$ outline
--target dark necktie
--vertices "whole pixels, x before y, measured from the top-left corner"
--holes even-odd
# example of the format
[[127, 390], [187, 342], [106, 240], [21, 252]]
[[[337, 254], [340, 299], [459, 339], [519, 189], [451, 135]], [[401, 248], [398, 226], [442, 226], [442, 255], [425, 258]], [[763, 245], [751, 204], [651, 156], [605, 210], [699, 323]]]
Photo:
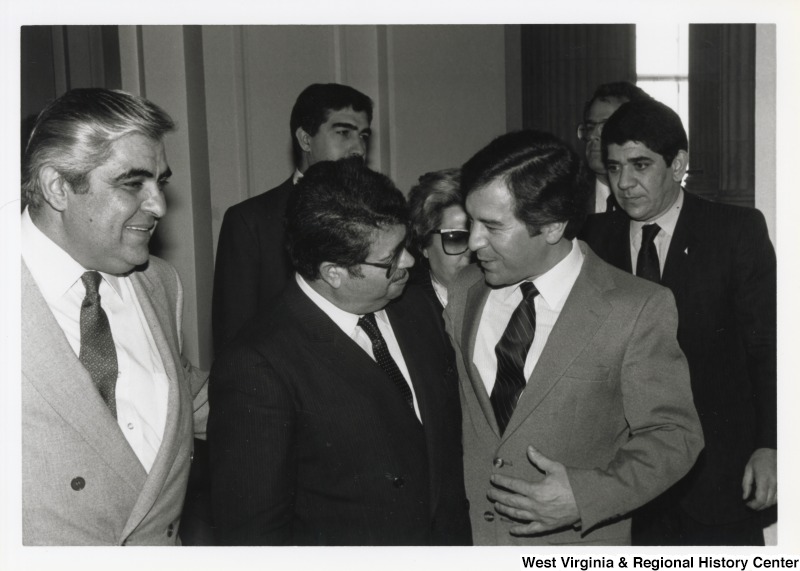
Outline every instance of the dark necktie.
[[654, 240], [661, 228], [656, 224], [650, 224], [642, 227], [642, 241], [637, 260], [636, 275], [656, 283], [660, 283], [661, 275], [658, 255]]
[[80, 321], [80, 334], [81, 342], [79, 359], [89, 373], [103, 399], [106, 403], [112, 414], [116, 418], [115, 388], [118, 372], [118, 365], [115, 347], [108, 319], [105, 312], [101, 306], [99, 288], [102, 277], [97, 271], [86, 271], [81, 278], [85, 287], [86, 293], [81, 306]]
[[617, 210], [618, 204], [612, 191], [606, 199], [606, 212], [613, 212]]
[[385, 341], [378, 327], [373, 312], [365, 315], [358, 320], [358, 324], [366, 333], [371, 340], [375, 359], [386, 374], [412, 410], [414, 409], [412, 392], [408, 384], [399, 369], [396, 363], [390, 354]]
[[532, 283], [527, 281], [519, 285], [524, 298], [514, 311], [504, 332], [495, 349], [497, 360], [497, 373], [495, 383], [490, 398], [502, 436], [518, 400], [526, 385], [526, 380], [523, 372], [526, 358], [534, 337], [536, 325], [536, 317], [534, 299], [539, 293]]

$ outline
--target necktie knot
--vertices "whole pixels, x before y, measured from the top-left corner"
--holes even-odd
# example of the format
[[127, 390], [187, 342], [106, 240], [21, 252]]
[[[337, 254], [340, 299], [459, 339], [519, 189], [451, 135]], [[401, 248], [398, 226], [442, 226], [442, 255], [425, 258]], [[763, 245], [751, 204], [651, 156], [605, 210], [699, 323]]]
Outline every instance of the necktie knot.
[[657, 236], [661, 229], [658, 224], [652, 223], [654, 224], [649, 224], [642, 227], [642, 248], [649, 244], [653, 242], [656, 236]]
[[373, 343], [377, 340], [382, 340], [382, 336], [379, 331], [374, 313], [368, 313], [358, 319], [358, 325], [362, 328]]
[[82, 274], [81, 279], [85, 288], [85, 298], [93, 302], [99, 299], [99, 286], [102, 280], [102, 277], [100, 273], [96, 271], [88, 271]]
[[538, 290], [533, 283], [529, 281], [525, 281], [520, 284], [520, 289], [523, 295], [523, 299], [527, 302], [531, 301], [535, 296], [539, 294]]

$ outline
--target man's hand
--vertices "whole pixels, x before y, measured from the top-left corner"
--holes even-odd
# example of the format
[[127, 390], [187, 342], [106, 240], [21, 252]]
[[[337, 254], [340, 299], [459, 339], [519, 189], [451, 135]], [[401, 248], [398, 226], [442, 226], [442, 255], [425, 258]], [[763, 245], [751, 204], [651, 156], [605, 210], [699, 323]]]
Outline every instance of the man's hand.
[[754, 510], [762, 510], [777, 504], [777, 450], [770, 448], [759, 448], [754, 451], [746, 465], [742, 482], [743, 499], [748, 507]]
[[545, 479], [536, 483], [525, 480], [496, 474], [491, 477], [492, 488], [488, 491], [488, 498], [495, 503], [495, 511], [512, 519], [530, 523], [513, 526], [510, 530], [511, 535], [531, 535], [570, 526], [579, 521], [580, 516], [564, 464], [549, 459], [540, 453], [530, 445], [527, 452], [530, 462], [545, 474]]

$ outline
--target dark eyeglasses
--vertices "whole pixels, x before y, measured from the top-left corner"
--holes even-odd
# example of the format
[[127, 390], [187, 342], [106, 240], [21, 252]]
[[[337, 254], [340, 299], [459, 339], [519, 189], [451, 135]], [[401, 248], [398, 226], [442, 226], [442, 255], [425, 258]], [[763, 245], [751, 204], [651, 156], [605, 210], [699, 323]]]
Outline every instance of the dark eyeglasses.
[[587, 121], [578, 125], [577, 130], [577, 136], [579, 140], [586, 142], [597, 132], [597, 136], [601, 135], [603, 127], [607, 120], [602, 120], [597, 122]]
[[365, 261], [359, 263], [361, 264], [371, 266], [386, 270], [386, 278], [389, 279], [397, 270], [403, 253], [408, 246], [408, 235], [397, 247], [392, 258], [388, 263], [371, 262]]
[[467, 251], [470, 231], [465, 229], [437, 229], [429, 233], [432, 234], [440, 234], [444, 252], [449, 255], [459, 255]]

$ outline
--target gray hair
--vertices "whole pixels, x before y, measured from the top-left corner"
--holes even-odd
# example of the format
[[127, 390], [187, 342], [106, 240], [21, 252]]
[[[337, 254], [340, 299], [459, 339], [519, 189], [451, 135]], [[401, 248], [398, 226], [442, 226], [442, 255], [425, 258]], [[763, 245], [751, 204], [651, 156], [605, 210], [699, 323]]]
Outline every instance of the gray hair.
[[122, 137], [136, 132], [155, 140], [161, 140], [165, 134], [175, 129], [175, 123], [164, 110], [142, 97], [121, 91], [98, 88], [72, 89], [52, 102], [38, 115], [24, 153], [22, 169], [22, 202], [34, 210], [40, 208], [43, 200], [40, 178], [41, 169], [49, 166], [57, 170], [78, 194], [88, 190], [87, 177], [90, 172], [108, 160], [113, 143]]

